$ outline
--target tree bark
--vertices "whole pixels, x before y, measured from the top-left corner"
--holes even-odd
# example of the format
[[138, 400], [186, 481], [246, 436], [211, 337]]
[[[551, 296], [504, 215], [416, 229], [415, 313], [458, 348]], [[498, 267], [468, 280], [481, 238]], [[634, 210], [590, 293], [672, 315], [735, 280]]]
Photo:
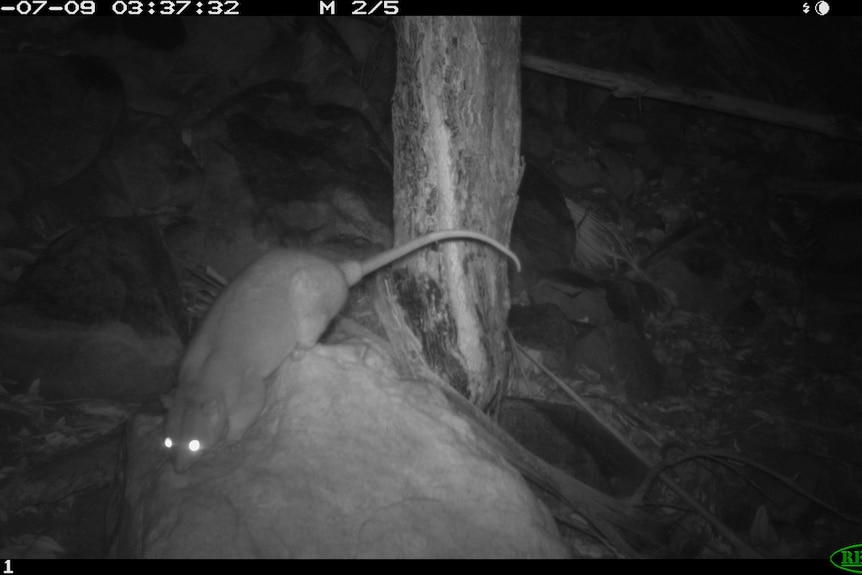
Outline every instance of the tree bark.
[[[523, 167], [520, 151], [521, 129], [520, 77], [520, 17], [406, 17], [395, 20], [397, 40], [397, 81], [393, 104], [393, 127], [395, 147], [395, 245], [434, 230], [467, 229], [480, 232], [508, 244]], [[505, 257], [486, 245], [472, 241], [452, 241], [424, 251], [393, 271], [394, 290], [411, 328], [421, 341], [424, 353], [432, 368], [470, 401], [482, 407], [488, 404], [507, 375], [510, 358], [505, 335], [509, 302]]]

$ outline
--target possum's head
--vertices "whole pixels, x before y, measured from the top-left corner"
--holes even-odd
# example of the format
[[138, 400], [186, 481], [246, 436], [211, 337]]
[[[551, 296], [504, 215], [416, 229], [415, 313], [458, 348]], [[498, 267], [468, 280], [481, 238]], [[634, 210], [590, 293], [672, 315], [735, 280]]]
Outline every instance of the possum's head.
[[174, 469], [179, 473], [186, 471], [203, 453], [224, 439], [227, 429], [227, 419], [224, 406], [216, 397], [202, 400], [187, 398], [174, 398], [165, 423], [165, 436], [164, 445], [170, 450]]

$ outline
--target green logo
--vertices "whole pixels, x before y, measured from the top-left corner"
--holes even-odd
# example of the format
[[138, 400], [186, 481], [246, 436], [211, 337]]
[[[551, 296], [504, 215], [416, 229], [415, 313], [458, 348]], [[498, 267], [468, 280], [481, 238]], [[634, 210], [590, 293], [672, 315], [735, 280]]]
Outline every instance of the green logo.
[[855, 544], [837, 550], [830, 555], [830, 562], [840, 569], [853, 573], [862, 574], [862, 544]]

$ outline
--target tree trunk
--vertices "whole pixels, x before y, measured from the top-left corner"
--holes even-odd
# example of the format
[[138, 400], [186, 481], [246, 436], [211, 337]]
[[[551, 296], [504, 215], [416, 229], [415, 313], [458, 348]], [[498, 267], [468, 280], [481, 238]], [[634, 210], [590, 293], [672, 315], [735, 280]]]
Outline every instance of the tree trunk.
[[[521, 126], [520, 80], [520, 17], [403, 17], [395, 20], [397, 39], [397, 82], [393, 105], [393, 125], [395, 148], [395, 245], [431, 231], [451, 229], [475, 230], [508, 244], [523, 166], [520, 154]], [[409, 326], [422, 342], [424, 354], [434, 370], [473, 403], [483, 407], [490, 402], [507, 375], [510, 357], [505, 336], [509, 303], [505, 256], [484, 244], [467, 240], [440, 243], [436, 249], [426, 249], [393, 271], [393, 286], [400, 306], [405, 310]]]

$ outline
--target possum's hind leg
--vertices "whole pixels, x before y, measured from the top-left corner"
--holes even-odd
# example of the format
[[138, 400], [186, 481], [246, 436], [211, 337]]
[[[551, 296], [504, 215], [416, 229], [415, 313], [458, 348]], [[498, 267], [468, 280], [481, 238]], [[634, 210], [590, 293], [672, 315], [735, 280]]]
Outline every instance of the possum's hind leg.
[[291, 289], [296, 331], [296, 341], [294, 349], [290, 353], [291, 359], [296, 360], [316, 344], [332, 320], [340, 311], [346, 301], [348, 288], [341, 273], [334, 265], [328, 263], [323, 266], [297, 271], [291, 279]]

